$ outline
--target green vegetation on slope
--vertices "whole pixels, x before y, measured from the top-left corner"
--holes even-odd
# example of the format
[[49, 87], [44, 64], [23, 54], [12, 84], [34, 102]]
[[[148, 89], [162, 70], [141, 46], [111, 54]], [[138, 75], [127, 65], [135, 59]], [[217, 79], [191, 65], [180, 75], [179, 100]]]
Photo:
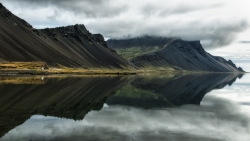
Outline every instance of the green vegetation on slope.
[[139, 47], [123, 48], [119, 48], [115, 49], [117, 53], [123, 57], [128, 60], [130, 60], [135, 57], [145, 54], [156, 52], [161, 49], [163, 48], [156, 46], [154, 47]]

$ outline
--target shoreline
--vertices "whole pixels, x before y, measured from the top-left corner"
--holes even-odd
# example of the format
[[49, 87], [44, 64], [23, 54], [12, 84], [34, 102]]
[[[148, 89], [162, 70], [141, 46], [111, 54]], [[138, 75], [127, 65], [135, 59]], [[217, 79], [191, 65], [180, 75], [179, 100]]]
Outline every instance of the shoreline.
[[57, 74], [59, 75], [63, 74], [82, 75], [127, 75], [146, 74], [184, 74], [182, 75], [189, 74], [208, 74], [229, 73], [246, 74], [250, 72], [217, 72], [197, 71], [185, 71], [187, 70], [180, 71], [173, 71], [165, 70], [167, 71], [161, 70], [121, 70], [101, 69], [86, 69], [72, 68], [68, 68], [66, 69], [50, 69], [46, 70], [32, 69], [0, 69], [0, 76], [3, 75], [53, 75]]
[[119, 69], [115, 68], [71, 68], [63, 66], [58, 64], [58, 67], [53, 66], [49, 66], [44, 62], [34, 61], [30, 61], [32, 62], [6, 62], [0, 63], [0, 76], [3, 75], [58, 75], [56, 74], [61, 75], [65, 74], [72, 75], [127, 75], [148, 74], [180, 74], [184, 75], [193, 74], [205, 74], [226, 73], [230, 73], [245, 74], [249, 72], [220, 72], [198, 71], [194, 71], [178, 69], [178, 70], [171, 68], [143, 68], [139, 69], [131, 68], [123, 68]]
[[81, 75], [97, 75], [101, 74], [106, 75], [126, 75], [137, 74], [137, 72], [136, 71], [116, 70], [92, 70], [76, 69], [72, 70], [64, 69], [58, 69], [42, 70], [38, 70], [26, 69], [22, 70], [8, 69], [0, 70], [0, 75], [47, 75], [64, 74]]

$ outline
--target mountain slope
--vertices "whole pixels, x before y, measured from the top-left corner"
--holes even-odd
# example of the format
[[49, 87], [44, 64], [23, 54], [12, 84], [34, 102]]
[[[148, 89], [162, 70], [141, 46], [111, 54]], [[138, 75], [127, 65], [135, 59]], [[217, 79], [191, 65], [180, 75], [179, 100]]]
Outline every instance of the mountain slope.
[[155, 37], [146, 36], [142, 37], [130, 39], [123, 39], [117, 40], [111, 39], [107, 41], [108, 46], [116, 50], [120, 54], [124, 57], [128, 59], [137, 66], [141, 68], [150, 68], [154, 67], [161, 68], [161, 67], [165, 68], [180, 69], [194, 71], [198, 71], [221, 72], [237, 72], [244, 71], [240, 68], [237, 68], [235, 64], [230, 60], [228, 61], [221, 57], [213, 56], [205, 51], [199, 41], [184, 41], [180, 39], [175, 38], [171, 38]]
[[128, 62], [115, 53], [112, 49], [108, 48], [101, 34], [92, 34], [82, 25], [78, 25], [49, 29], [39, 30], [35, 29], [29, 24], [25, 21], [14, 15], [0, 3], [0, 61], [43, 61], [51, 65], [58, 65], [58, 64], [69, 67], [99, 68], [120, 68], [129, 67]]

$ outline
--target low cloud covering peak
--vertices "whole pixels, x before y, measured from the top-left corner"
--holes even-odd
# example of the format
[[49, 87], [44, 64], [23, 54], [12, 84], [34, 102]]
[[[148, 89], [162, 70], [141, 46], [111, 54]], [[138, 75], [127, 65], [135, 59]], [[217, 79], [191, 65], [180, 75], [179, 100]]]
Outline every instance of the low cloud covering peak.
[[67, 25], [80, 23], [85, 25], [92, 33], [101, 33], [107, 38], [124, 38], [141, 36], [146, 34], [151, 35], [167, 37], [179, 37], [185, 40], [201, 40], [201, 43], [207, 48], [219, 47], [228, 45], [234, 41], [240, 33], [248, 29], [249, 23], [248, 16], [246, 12], [247, 7], [245, 6], [248, 0], [230, 1], [223, 0], [221, 1], [211, 0], [206, 2], [197, 0], [184, 1], [180, 0], [173, 1], [167, 0], [155, 0], [135, 1], [129, 0], [125, 1], [117, 0], [106, 0], [108, 1], [97, 0], [93, 1], [89, 0], [74, 0], [70, 1], [62, 0], [43, 0], [39, 1], [29, 0], [14, 0], [10, 1], [4, 0], [0, 0], [1, 2], [15, 14], [26, 20], [37, 28], [42, 28]]

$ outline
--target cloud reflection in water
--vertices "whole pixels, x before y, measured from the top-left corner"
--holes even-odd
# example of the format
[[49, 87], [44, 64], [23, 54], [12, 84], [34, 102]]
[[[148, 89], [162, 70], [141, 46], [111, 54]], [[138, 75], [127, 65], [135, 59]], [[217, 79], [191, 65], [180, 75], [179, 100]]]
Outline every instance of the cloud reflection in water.
[[46, 117], [39, 115], [32, 116], [31, 118], [22, 125], [9, 132], [9, 133], [0, 140], [26, 140], [30, 139], [43, 140], [58, 140], [62, 139], [75, 140], [124, 140], [168, 140], [172, 141], [177, 140], [199, 140], [210, 141], [215, 140], [236, 141], [234, 140], [246, 141], [250, 140], [250, 118], [241, 112], [237, 104], [230, 101], [212, 96], [206, 96], [203, 101], [201, 106], [189, 105], [182, 106], [181, 108], [174, 108], [152, 109], [148, 110], [124, 106], [106, 106], [100, 111], [93, 111], [87, 114], [85, 118], [81, 121], [76, 121], [62, 118]]

